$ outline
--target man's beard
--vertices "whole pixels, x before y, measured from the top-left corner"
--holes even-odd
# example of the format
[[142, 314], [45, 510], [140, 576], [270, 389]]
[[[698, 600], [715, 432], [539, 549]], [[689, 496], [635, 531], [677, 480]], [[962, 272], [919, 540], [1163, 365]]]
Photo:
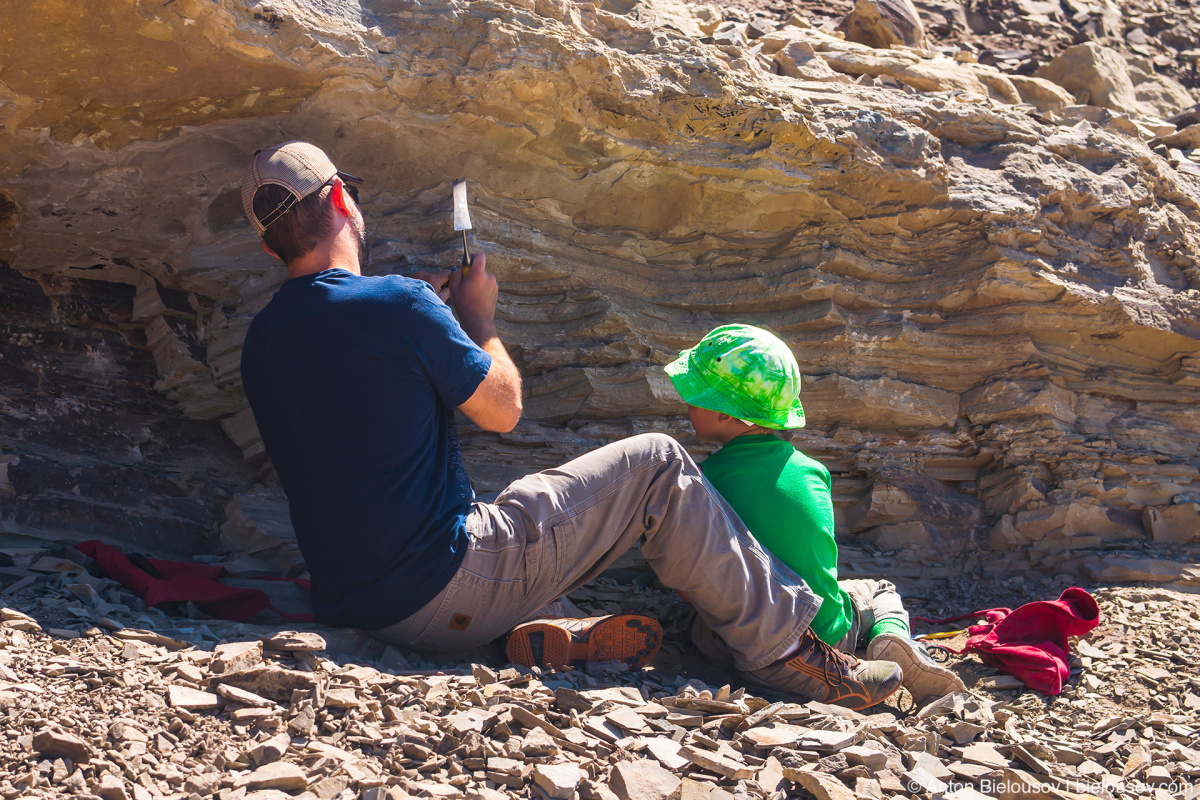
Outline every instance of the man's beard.
[[367, 274], [367, 269], [370, 262], [370, 248], [367, 242], [365, 230], [365, 223], [360, 214], [352, 223], [357, 238], [358, 254], [358, 263], [361, 274]]

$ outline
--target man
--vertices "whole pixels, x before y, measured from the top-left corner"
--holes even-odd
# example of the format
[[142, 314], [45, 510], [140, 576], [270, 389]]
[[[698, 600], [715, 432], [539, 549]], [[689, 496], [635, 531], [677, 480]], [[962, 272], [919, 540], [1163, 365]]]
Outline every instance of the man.
[[[498, 336], [494, 321], [498, 289], [481, 253], [467, 270], [422, 275], [422, 279], [361, 275], [367, 261], [365, 226], [351, 184], [362, 180], [338, 171], [323, 151], [308, 143], [290, 142], [256, 153], [241, 183], [244, 208], [266, 251], [284, 261], [290, 278], [255, 319], [243, 344], [242, 377], [251, 407], [290, 504], [295, 533], [311, 573], [315, 615], [322, 623], [371, 629], [379, 637], [416, 650], [447, 651], [473, 647], [501, 636], [571, 590], [593, 579], [643, 536], [642, 553], [663, 583], [686, 594], [706, 624], [730, 647], [745, 678], [793, 695], [860, 708], [878, 703], [900, 687], [900, 669], [890, 661], [862, 662], [838, 653], [808, 631], [820, 602], [797, 576], [760, 547], [674, 439], [654, 433], [616, 442], [559, 467], [517, 480], [492, 503], [476, 503], [463, 465], [453, 418], [455, 408], [484, 430], [509, 431], [522, 411], [520, 376]], [[574, 656], [617, 656], [641, 664], [656, 645], [654, 628], [637, 620], [586, 622], [545, 619], [519, 627], [508, 651], [525, 662], [561, 666]]]

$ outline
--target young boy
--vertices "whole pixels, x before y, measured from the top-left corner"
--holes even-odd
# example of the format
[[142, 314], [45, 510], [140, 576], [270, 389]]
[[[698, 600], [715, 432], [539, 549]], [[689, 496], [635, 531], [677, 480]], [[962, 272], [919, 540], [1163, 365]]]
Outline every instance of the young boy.
[[[911, 641], [907, 614], [893, 584], [886, 581], [862, 580], [838, 581], [830, 473], [826, 468], [775, 435], [775, 431], [803, 427], [805, 420], [799, 397], [801, 372], [787, 344], [767, 330], [746, 325], [726, 325], [715, 329], [665, 369], [689, 409], [689, 416], [699, 440], [719, 442], [724, 446], [700, 465], [702, 471], [762, 545], [800, 576], [823, 602], [810, 627], [813, 635], [846, 654], [865, 646], [867, 659], [896, 662], [904, 673], [903, 683], [918, 705], [965, 688], [955, 673], [935, 663], [921, 645]], [[692, 638], [711, 656], [718, 640], [701, 625]]]

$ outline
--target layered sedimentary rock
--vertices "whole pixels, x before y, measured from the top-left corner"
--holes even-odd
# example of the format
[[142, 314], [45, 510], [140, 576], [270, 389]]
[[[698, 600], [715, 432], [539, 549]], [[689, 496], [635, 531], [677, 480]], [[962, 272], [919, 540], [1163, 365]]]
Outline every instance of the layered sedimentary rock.
[[235, 538], [238, 527], [281, 527], [252, 484], [273, 480], [239, 384], [238, 350], [248, 323], [284, 279], [243, 220], [236, 185], [253, 150], [292, 137], [322, 144], [342, 169], [366, 177], [363, 199], [377, 272], [403, 272], [454, 261], [448, 187], [459, 176], [469, 179], [477, 236], [501, 282], [500, 329], [526, 379], [526, 418], [512, 435], [463, 430], [466, 454], [480, 492], [638, 430], [666, 430], [695, 445], [662, 366], [712, 327], [732, 320], [769, 326], [791, 343], [804, 371], [808, 426], [793, 441], [832, 469], [842, 531], [886, 548], [913, 543], [945, 549], [1030, 546], [1040, 564], [1072, 549], [1153, 536], [1169, 540], [1191, 517], [1172, 508], [1200, 501], [1200, 268], [1200, 207], [1186, 152], [1150, 140], [1174, 126], [1074, 103], [1064, 88], [910, 50], [873, 50], [799, 27], [765, 35], [753, 47], [721, 46], [586, 4], [540, 0], [513, 2], [147, 0], [137, 5], [106, 0], [79, 12], [57, 4], [0, 3], [15, 38], [0, 61], [0, 299], [6, 307], [0, 442], [0, 518], [7, 529], [126, 536], [125, 518], [145, 535], [190, 546]]

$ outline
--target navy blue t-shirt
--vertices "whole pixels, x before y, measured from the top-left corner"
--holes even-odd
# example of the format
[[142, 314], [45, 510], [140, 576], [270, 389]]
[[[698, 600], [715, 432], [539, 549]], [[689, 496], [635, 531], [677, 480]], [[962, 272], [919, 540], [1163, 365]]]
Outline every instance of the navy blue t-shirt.
[[316, 619], [327, 624], [372, 629], [394, 624], [424, 606], [447, 584], [461, 563], [468, 544], [463, 519], [475, 497], [463, 465], [452, 410], [470, 398], [490, 369], [491, 356], [467, 337], [450, 310], [424, 281], [395, 276], [365, 277], [333, 269], [289, 280], [253, 320], [242, 348], [242, 380], [265, 446], [288, 497], [293, 525], [312, 578], [312, 598]]

